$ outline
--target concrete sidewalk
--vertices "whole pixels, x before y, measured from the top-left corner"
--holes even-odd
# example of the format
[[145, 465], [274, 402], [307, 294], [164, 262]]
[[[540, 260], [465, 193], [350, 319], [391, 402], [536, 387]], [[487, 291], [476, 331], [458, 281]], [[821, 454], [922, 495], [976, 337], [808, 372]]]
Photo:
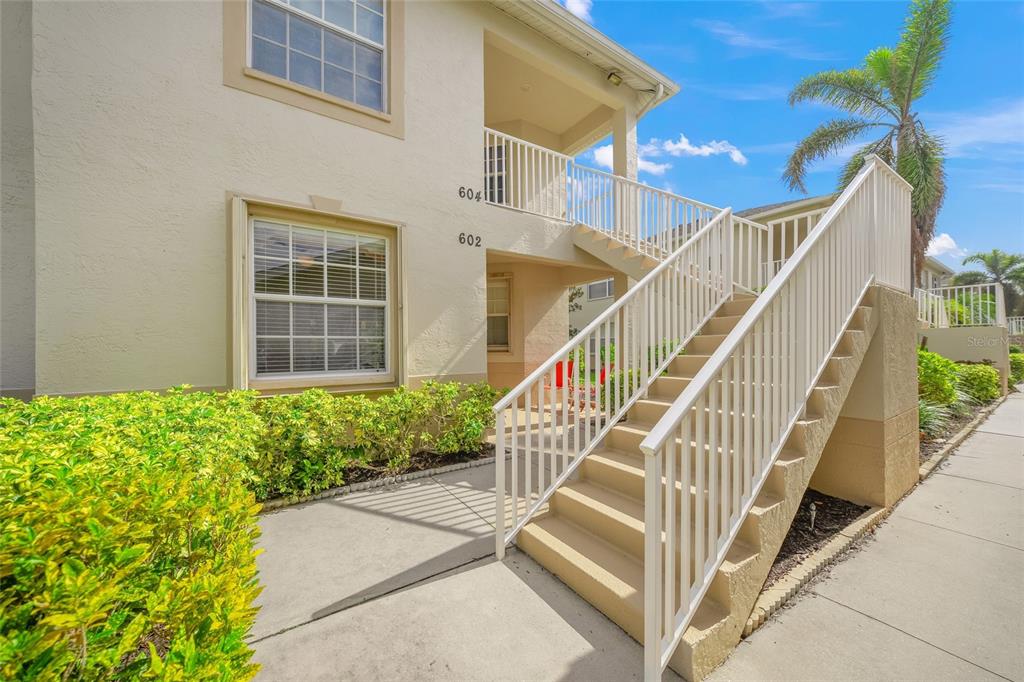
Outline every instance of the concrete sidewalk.
[[741, 644], [726, 663], [709, 678], [716, 682], [737, 680], [1024, 680], [1024, 409], [1024, 393], [1010, 396], [947, 461], [903, 501], [871, 540], [831, 571], [827, 578], [806, 588], [795, 602]]
[[[591, 682], [642, 679], [643, 649], [624, 632], [524, 554], [511, 550], [504, 563], [493, 560], [494, 468], [490, 465], [280, 510], [261, 518], [260, 611], [252, 634], [261, 680], [584, 680]], [[712, 678], [716, 680], [944, 680], [1024, 679], [1024, 445], [1024, 395], [1018, 393], [1005, 402], [944, 465], [905, 500], [871, 540], [744, 643]], [[680, 679], [668, 670], [664, 679]]]
[[[292, 507], [262, 516], [259, 567], [264, 590], [259, 599], [260, 610], [252, 636], [261, 680], [511, 680], [641, 680], [644, 651], [633, 639], [524, 554], [512, 549], [503, 563], [494, 560], [494, 467], [490, 464], [392, 487]], [[664, 679], [679, 680], [669, 671]]]

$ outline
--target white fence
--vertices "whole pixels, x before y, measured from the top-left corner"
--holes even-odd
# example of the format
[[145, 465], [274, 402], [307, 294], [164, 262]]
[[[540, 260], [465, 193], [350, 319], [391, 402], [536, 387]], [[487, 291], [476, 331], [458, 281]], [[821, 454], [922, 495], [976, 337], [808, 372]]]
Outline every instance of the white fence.
[[919, 289], [914, 292], [918, 305], [918, 318], [930, 327], [940, 328], [966, 326], [1008, 326], [1003, 289], [999, 283], [990, 282], [981, 284], [943, 287], [926, 290]]
[[[499, 558], [514, 537], [669, 364], [699, 329], [732, 294], [732, 213], [727, 208], [667, 258], [494, 406], [496, 425], [496, 551]], [[591, 349], [597, 349], [597, 365], [585, 364]], [[511, 455], [506, 466], [505, 452]]]
[[1008, 317], [1007, 320], [1008, 333], [1011, 335], [1024, 335], [1024, 316], [1015, 316], [1013, 317]]
[[[910, 186], [874, 155], [821, 220], [642, 443], [645, 454], [645, 678], [659, 679], [757, 496], [813, 388], [868, 286], [878, 281], [910, 291]], [[677, 500], [677, 495], [692, 496], [692, 500]]]
[[661, 260], [665, 258], [719, 214], [721, 209], [598, 170], [579, 165], [570, 157], [499, 132], [484, 128], [484, 198], [488, 203], [566, 221], [585, 224], [631, 246], [640, 252]]

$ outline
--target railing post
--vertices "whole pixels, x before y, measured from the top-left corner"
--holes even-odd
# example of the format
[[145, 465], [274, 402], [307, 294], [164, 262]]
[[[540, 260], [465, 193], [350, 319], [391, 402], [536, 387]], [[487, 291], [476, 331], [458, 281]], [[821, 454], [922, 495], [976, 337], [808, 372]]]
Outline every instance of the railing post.
[[[505, 437], [505, 409], [500, 409], [497, 414], [495, 440], [495, 468], [496, 474], [495, 497], [495, 526], [496, 556], [498, 560], [503, 559], [505, 552], [505, 449], [504, 445]], [[515, 499], [512, 504], [516, 504]]]
[[725, 241], [723, 259], [725, 266], [724, 299], [728, 299], [734, 291], [734, 274], [733, 269], [734, 255], [733, 251], [734, 239], [734, 225], [732, 211], [731, 207], [727, 207], [725, 211], [727, 215], [723, 223], [723, 228], [725, 231]]
[[994, 283], [995, 291], [996, 317], [996, 325], [1007, 327], [1007, 321], [1005, 305], [1004, 290], [1002, 284], [998, 283]]
[[[662, 508], [662, 502], [659, 494], [661, 482], [660, 451], [645, 456], [645, 502], [644, 507], [645, 525], [644, 539], [645, 551], [644, 574], [644, 642], [645, 682], [653, 682], [661, 679], [661, 656], [660, 609], [662, 605], [661, 536], [660, 520]], [[684, 499], [684, 504], [689, 501]]]

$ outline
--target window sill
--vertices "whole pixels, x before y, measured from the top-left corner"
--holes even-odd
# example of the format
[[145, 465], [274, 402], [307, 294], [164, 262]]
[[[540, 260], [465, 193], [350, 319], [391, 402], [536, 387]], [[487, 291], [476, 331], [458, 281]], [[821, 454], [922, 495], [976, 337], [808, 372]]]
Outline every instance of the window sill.
[[359, 114], [371, 117], [390, 124], [394, 120], [390, 114], [383, 112], [313, 89], [249, 67], [243, 67], [243, 75], [248, 78], [257, 79], [301, 94], [307, 97], [311, 97], [330, 104], [350, 110]]
[[356, 387], [371, 386], [376, 387], [393, 386], [397, 383], [394, 374], [380, 374], [312, 375], [305, 376], [250, 377], [247, 388], [259, 390], [301, 389], [319, 387]]

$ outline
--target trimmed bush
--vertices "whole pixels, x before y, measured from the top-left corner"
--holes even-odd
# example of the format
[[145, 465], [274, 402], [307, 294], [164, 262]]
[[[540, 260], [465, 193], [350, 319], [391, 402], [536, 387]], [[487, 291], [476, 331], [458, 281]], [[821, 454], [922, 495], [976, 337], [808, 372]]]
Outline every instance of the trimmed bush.
[[166, 394], [139, 393], [69, 399], [40, 397], [27, 404], [11, 400], [0, 401], [0, 678], [10, 680], [249, 679], [257, 668], [243, 639], [254, 620], [253, 600], [258, 592], [254, 547], [257, 506], [246, 484], [245, 462], [254, 456], [262, 425], [253, 410], [254, 395], [243, 392], [219, 394], [171, 391]]
[[928, 402], [943, 406], [952, 404], [956, 399], [957, 373], [957, 367], [956, 363], [938, 354], [918, 348], [918, 364], [919, 396]]
[[363, 395], [333, 396], [317, 388], [299, 394], [270, 397], [257, 401], [256, 410], [267, 424], [251, 466], [253, 475], [251, 483], [258, 499], [308, 494], [344, 484], [348, 473], [357, 468], [373, 468], [392, 474], [408, 467], [412, 454], [429, 449], [445, 454], [480, 451], [487, 428], [493, 425], [492, 406], [501, 393], [485, 383], [467, 385], [456, 382], [427, 382], [420, 390], [410, 390], [402, 387], [374, 398]]
[[1024, 353], [1024, 349], [1020, 346], [1016, 344], [1009, 344], [1008, 350], [1010, 354], [1020, 354]]
[[957, 372], [957, 387], [976, 401], [980, 403], [988, 403], [998, 398], [1001, 392], [999, 372], [989, 365], [979, 364], [959, 364]]
[[1016, 385], [1024, 382], [1024, 353], [1018, 353], [1010, 353], [1009, 359], [1010, 365], [1010, 379], [1012, 384]]

